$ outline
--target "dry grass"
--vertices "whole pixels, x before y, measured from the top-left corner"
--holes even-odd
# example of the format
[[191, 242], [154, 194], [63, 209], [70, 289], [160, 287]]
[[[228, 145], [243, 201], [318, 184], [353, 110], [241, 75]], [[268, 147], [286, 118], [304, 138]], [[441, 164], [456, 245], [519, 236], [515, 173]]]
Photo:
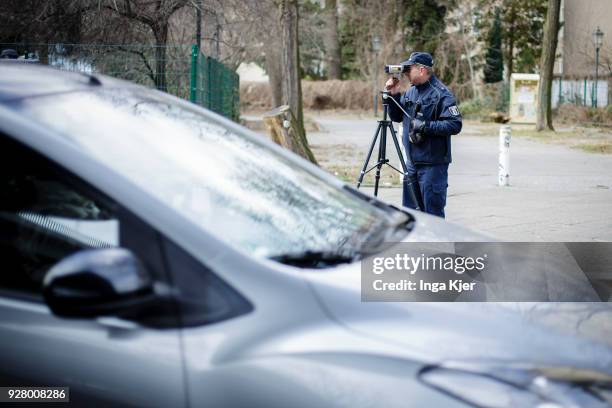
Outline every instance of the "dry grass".
[[532, 127], [524, 127], [517, 129], [513, 128], [512, 135], [518, 137], [527, 137], [540, 142], [566, 145], [572, 148], [576, 148], [591, 153], [612, 154], [612, 130], [606, 128], [588, 127], [564, 127], [558, 126], [555, 132], [549, 130], [538, 132]]
[[[355, 184], [363, 166], [364, 152], [356, 149], [354, 145], [344, 144], [321, 145], [315, 144], [311, 144], [310, 146], [321, 168], [350, 184]], [[384, 166], [381, 172], [381, 176], [379, 184], [382, 187], [397, 187], [401, 186], [401, 175], [390, 167]], [[374, 169], [365, 176], [362, 185], [367, 186], [373, 186], [376, 170]], [[375, 160], [371, 158], [368, 169], [375, 165]], [[391, 165], [397, 166], [392, 160]]]
[[608, 141], [603, 142], [599, 143], [580, 143], [572, 147], [574, 148], [578, 148], [591, 153], [612, 154], [612, 141]]
[[[348, 184], [355, 185], [359, 176], [362, 166], [335, 165], [327, 166], [321, 165], [322, 168]], [[379, 184], [380, 187], [401, 187], [401, 174], [386, 166], [382, 168]], [[370, 187], [374, 186], [376, 169], [375, 169], [365, 175], [362, 186]], [[374, 164], [373, 162], [370, 167]]]

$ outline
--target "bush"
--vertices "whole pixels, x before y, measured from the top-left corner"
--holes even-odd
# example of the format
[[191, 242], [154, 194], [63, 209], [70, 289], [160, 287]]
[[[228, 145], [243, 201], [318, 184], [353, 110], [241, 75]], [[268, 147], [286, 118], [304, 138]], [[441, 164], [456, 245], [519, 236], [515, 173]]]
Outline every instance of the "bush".
[[[495, 106], [490, 97], [486, 97], [482, 99], [472, 99], [462, 102], [459, 107], [462, 115], [464, 119], [478, 120], [487, 122], [492, 120], [492, 114], [495, 113]], [[504, 113], [499, 113], [502, 115]]]
[[[373, 102], [372, 83], [368, 81], [352, 80], [338, 80], [316, 81], [302, 80], [303, 105], [304, 109], [322, 110], [327, 109], [332, 109], [364, 111], [372, 110]], [[240, 86], [240, 99], [242, 109], [251, 110], [265, 110], [272, 109], [271, 91], [268, 83], [242, 82]], [[379, 104], [379, 110], [383, 107]]]
[[566, 124], [574, 124], [583, 123], [587, 121], [586, 108], [581, 106], [577, 106], [569, 104], [563, 104], [553, 110], [553, 115], [555, 122]]
[[508, 113], [509, 105], [509, 99], [510, 93], [509, 84], [505, 82], [499, 82], [495, 83], [489, 84], [484, 84], [483, 91], [483, 102], [485, 106], [489, 106], [491, 110], [495, 110], [504, 113]]
[[612, 104], [604, 108], [593, 108], [568, 104], [562, 104], [554, 112], [555, 121], [565, 124], [572, 124], [574, 125], [579, 124], [612, 125]]
[[266, 82], [240, 82], [240, 101], [241, 109], [254, 110], [268, 110], [272, 108], [272, 99], [270, 85]]
[[480, 119], [484, 116], [482, 114], [485, 108], [482, 100], [478, 99], [470, 99], [460, 103], [459, 108], [463, 117], [467, 119]]
[[[355, 80], [329, 80], [325, 81], [302, 81], [303, 100], [305, 109], [338, 109], [357, 110], [364, 111], [373, 109], [373, 96], [372, 83], [367, 81]], [[381, 109], [380, 101], [379, 103], [379, 109]]]
[[588, 120], [600, 124], [608, 124], [612, 123], [612, 106], [610, 105], [604, 108], [587, 108], [586, 115]]

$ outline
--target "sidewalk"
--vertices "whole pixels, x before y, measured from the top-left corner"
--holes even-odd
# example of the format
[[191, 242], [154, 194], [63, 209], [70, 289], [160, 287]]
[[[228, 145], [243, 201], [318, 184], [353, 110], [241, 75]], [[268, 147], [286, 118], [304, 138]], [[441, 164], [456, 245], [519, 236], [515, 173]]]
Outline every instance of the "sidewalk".
[[[498, 133], [491, 130], [491, 126], [467, 123], [460, 135], [453, 137], [453, 161], [449, 170], [449, 186], [446, 212], [447, 220], [504, 240], [519, 241], [612, 241], [612, 155], [587, 153], [580, 150], [528, 140], [524, 137], [513, 137], [510, 149], [510, 187], [497, 187], [498, 145]], [[325, 131], [307, 134], [316, 157], [326, 158], [320, 163], [326, 168], [334, 160], [350, 166], [361, 166], [376, 128], [376, 119], [341, 118], [314, 116]], [[396, 205], [401, 204], [401, 188], [380, 188], [379, 197]], [[392, 142], [388, 139], [387, 150], [392, 161], [396, 161]], [[383, 172], [394, 172], [389, 167]], [[341, 154], [329, 154], [338, 150]]]

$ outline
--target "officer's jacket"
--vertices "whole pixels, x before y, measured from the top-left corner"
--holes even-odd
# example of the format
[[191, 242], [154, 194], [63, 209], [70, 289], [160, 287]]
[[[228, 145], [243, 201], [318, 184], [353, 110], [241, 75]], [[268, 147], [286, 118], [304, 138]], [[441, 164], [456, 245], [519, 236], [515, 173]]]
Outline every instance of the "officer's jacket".
[[[410, 159], [414, 164], [442, 164], [451, 162], [451, 136], [460, 133], [462, 126], [462, 118], [453, 95], [433, 74], [428, 82], [408, 89], [404, 95], [394, 95], [393, 97], [412, 118], [416, 117], [426, 122], [423, 141], [418, 144], [409, 143], [410, 123], [411, 119], [406, 116], [393, 101], [389, 101], [389, 117], [396, 122], [403, 122], [403, 142]], [[416, 116], [417, 106], [419, 106], [421, 115]]]

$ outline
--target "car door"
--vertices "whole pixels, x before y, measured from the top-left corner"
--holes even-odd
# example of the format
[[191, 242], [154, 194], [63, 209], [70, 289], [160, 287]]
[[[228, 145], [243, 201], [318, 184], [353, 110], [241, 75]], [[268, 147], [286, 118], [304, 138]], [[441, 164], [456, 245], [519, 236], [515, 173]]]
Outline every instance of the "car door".
[[137, 255], [158, 284], [168, 285], [160, 251], [159, 234], [121, 206], [60, 166], [0, 133], [0, 362], [0, 385], [70, 386], [70, 400], [80, 405], [147, 406], [185, 406], [177, 312], [167, 311], [144, 321], [129, 321], [111, 317], [74, 319], [60, 318], [51, 313], [42, 296], [42, 283], [47, 270], [64, 257], [83, 249], [122, 246]]

